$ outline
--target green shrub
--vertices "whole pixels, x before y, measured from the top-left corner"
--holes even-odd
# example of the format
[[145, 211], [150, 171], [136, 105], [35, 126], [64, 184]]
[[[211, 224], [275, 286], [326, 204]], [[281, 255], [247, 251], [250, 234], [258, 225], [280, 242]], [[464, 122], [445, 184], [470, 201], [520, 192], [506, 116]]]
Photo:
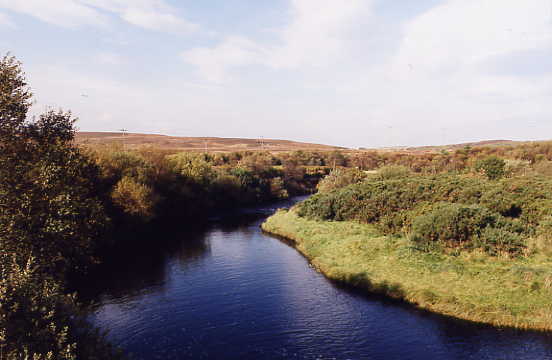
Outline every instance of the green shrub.
[[143, 219], [151, 219], [154, 215], [154, 208], [157, 202], [157, 198], [150, 187], [144, 184], [142, 184], [130, 177], [125, 176], [115, 186], [111, 195], [113, 203], [121, 209], [125, 214], [142, 218]]
[[377, 169], [377, 173], [371, 176], [374, 180], [387, 180], [404, 178], [412, 175], [412, 171], [407, 167], [400, 165], [386, 165]]
[[324, 196], [320, 194], [316, 194], [302, 202], [297, 206], [298, 216], [312, 218], [322, 220], [334, 220], [333, 201], [333, 194]]
[[432, 211], [424, 215], [419, 216], [413, 220], [412, 229], [413, 236], [416, 241], [427, 242], [440, 242], [448, 244], [460, 244], [471, 240], [475, 237], [480, 235], [488, 226], [494, 226], [497, 222], [499, 215], [490, 211], [486, 208], [478, 205], [465, 205], [449, 203], [440, 203], [435, 206]]
[[541, 220], [541, 221], [536, 228], [535, 233], [529, 241], [528, 247], [531, 252], [538, 252], [548, 256], [552, 256], [552, 216], [548, 216]]
[[216, 177], [216, 173], [211, 165], [202, 154], [192, 153], [179, 153], [174, 155], [169, 156], [168, 159], [172, 167], [173, 171], [192, 182], [200, 184], [207, 185]]
[[526, 247], [525, 243], [522, 238], [518, 233], [512, 232], [502, 228], [490, 227], [486, 227], [483, 231], [474, 241], [474, 246], [482, 249], [489, 254], [494, 256], [502, 254], [512, 256], [517, 256], [521, 255]]
[[141, 183], [146, 183], [152, 180], [154, 172], [153, 166], [142, 156], [136, 152], [132, 151], [127, 151], [120, 147], [113, 145], [114, 146], [104, 147], [91, 153], [100, 169], [100, 173], [104, 182], [112, 186], [125, 177], [132, 178]]
[[320, 181], [317, 188], [320, 193], [328, 192], [334, 190], [353, 184], [361, 182], [366, 178], [366, 174], [358, 169], [353, 169], [339, 168], [334, 170]]
[[490, 156], [477, 162], [475, 168], [477, 172], [482, 172], [486, 175], [489, 180], [496, 180], [501, 178], [505, 175], [506, 163], [504, 160], [499, 158], [495, 156]]

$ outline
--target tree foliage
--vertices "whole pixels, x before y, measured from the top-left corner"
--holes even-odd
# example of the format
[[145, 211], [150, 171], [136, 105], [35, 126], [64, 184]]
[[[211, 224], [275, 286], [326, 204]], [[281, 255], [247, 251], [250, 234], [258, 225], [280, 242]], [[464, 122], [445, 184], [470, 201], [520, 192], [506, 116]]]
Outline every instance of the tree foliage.
[[98, 168], [73, 144], [75, 120], [70, 113], [49, 111], [30, 121], [27, 117], [32, 97], [19, 63], [13, 57], [7, 56], [0, 60], [0, 359], [16, 360], [23, 359], [110, 359], [119, 357], [95, 330], [91, 329], [79, 314], [73, 297], [63, 294], [64, 276], [70, 272], [82, 272], [94, 262], [94, 245], [105, 225], [103, 206], [96, 196]]
[[55, 281], [45, 276], [37, 266], [33, 258], [29, 259], [25, 265], [20, 266], [14, 257], [4, 253], [0, 257], [0, 360], [18, 360], [22, 359], [45, 360], [55, 359], [62, 360], [88, 359], [93, 360], [122, 358], [121, 354], [106, 343], [103, 336], [88, 325], [78, 309], [74, 296], [62, 294], [60, 285]]
[[75, 120], [70, 113], [49, 111], [30, 122], [26, 117], [30, 102], [30, 95], [18, 64], [14, 59], [7, 57], [0, 62], [0, 76], [3, 80], [0, 107], [0, 212], [0, 247], [9, 253], [18, 254], [22, 263], [31, 253], [44, 270], [55, 274], [64, 273], [69, 269], [84, 269], [93, 262], [93, 240], [98, 237], [104, 224], [102, 205], [96, 197], [94, 181], [97, 177], [97, 167], [73, 145]]

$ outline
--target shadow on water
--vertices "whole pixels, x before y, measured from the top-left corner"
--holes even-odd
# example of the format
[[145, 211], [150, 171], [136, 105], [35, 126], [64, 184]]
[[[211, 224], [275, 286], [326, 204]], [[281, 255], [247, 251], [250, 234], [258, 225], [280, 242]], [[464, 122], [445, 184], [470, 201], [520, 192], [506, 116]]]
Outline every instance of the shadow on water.
[[[104, 330], [109, 330], [111, 340], [140, 359], [217, 359], [221, 358], [258, 359], [485, 359], [531, 360], [552, 359], [552, 335], [541, 333], [496, 328], [455, 319], [418, 309], [406, 303], [328, 280], [310, 268], [307, 261], [286, 241], [287, 246], [261, 233], [258, 225], [277, 208], [292, 206], [293, 200], [277, 204], [224, 214], [211, 218], [205, 228], [168, 228], [144, 235], [145, 241], [136, 240], [130, 249], [118, 253], [88, 276], [79, 293], [84, 301], [93, 302], [91, 320]], [[365, 281], [369, 274], [358, 274], [358, 281]], [[391, 283], [386, 290], [394, 290]]]
[[170, 231], [165, 230], [143, 236], [138, 236], [132, 241], [125, 239], [125, 244], [132, 244], [124, 249], [115, 249], [108, 259], [94, 269], [83, 278], [75, 279], [74, 283], [87, 285], [78, 287], [79, 300], [85, 303], [107, 296], [112, 298], [116, 298], [124, 295], [141, 294], [145, 289], [163, 287], [168, 274], [166, 264], [176, 258], [183, 266], [200, 260], [209, 254], [210, 248], [204, 237], [205, 230], [200, 229], [186, 230], [171, 229]]
[[148, 229], [145, 234], [132, 234], [132, 238], [124, 238], [121, 242], [123, 246], [114, 248], [107, 258], [86, 276], [73, 279], [70, 286], [72, 290], [78, 292], [79, 300], [85, 304], [97, 302], [103, 298], [115, 298], [142, 294], [149, 289], [156, 291], [164, 286], [168, 275], [167, 264], [176, 259], [182, 270], [209, 255], [211, 249], [206, 234], [215, 228], [223, 232], [240, 232], [243, 237], [251, 236], [254, 232], [250, 229], [248, 225], [262, 220], [279, 208], [289, 206], [306, 197], [297, 197], [292, 200], [288, 200], [264, 206], [222, 213], [212, 217], [196, 226], [187, 225], [180, 227], [173, 225], [158, 226], [152, 229]]

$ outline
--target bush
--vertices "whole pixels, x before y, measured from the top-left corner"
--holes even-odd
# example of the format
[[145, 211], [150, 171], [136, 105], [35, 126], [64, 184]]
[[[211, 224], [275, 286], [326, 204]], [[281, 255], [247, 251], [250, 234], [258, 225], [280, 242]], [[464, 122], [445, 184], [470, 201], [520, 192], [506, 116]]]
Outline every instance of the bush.
[[146, 220], [151, 219], [154, 215], [154, 208], [158, 200], [149, 186], [139, 183], [132, 178], [125, 176], [117, 183], [111, 195], [113, 203], [121, 209], [125, 214], [138, 217]]
[[542, 220], [536, 228], [534, 236], [530, 239], [529, 246], [529, 250], [533, 252], [539, 252], [547, 256], [552, 255], [552, 216], [547, 216]]
[[501, 178], [505, 175], [506, 163], [505, 161], [495, 156], [491, 156], [484, 159], [478, 161], [475, 168], [477, 172], [482, 172], [486, 175], [489, 180], [496, 180]]
[[421, 215], [413, 220], [412, 228], [412, 232], [415, 239], [420, 242], [440, 242], [448, 244], [458, 244], [469, 241], [478, 236], [489, 226], [494, 226], [497, 222], [499, 215], [490, 211], [486, 208], [478, 205], [469, 206], [465, 205], [449, 203], [441, 203], [434, 206], [433, 210], [425, 215]]
[[520, 235], [502, 228], [488, 227], [483, 230], [483, 232], [474, 240], [474, 246], [482, 249], [489, 254], [494, 256], [502, 254], [510, 256], [517, 256], [521, 255], [526, 247], [524, 242]]
[[353, 184], [360, 183], [366, 178], [366, 174], [358, 169], [353, 169], [339, 168], [334, 170], [320, 181], [317, 187], [318, 191], [322, 193], [327, 192], [341, 188]]
[[98, 149], [91, 153], [100, 169], [100, 173], [103, 180], [108, 186], [112, 186], [119, 182], [124, 177], [132, 178], [139, 182], [144, 183], [150, 182], [154, 176], [154, 167], [142, 156], [135, 152], [125, 150], [117, 146], [111, 146]]
[[216, 173], [211, 165], [202, 154], [190, 153], [180, 153], [167, 157], [170, 163], [174, 172], [182, 176], [183, 178], [195, 183], [205, 185], [209, 185], [216, 176]]
[[399, 165], [387, 165], [377, 169], [377, 173], [371, 176], [373, 179], [382, 181], [383, 180], [399, 179], [407, 177], [412, 175], [412, 171], [407, 167]]

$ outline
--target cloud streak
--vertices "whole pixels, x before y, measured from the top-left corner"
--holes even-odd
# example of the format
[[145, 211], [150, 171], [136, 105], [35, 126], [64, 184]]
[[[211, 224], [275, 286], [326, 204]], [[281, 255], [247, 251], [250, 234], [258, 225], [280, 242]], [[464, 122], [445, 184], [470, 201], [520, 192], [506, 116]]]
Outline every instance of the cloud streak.
[[199, 26], [177, 15], [176, 10], [161, 0], [51, 0], [47, 1], [37, 0], [14, 1], [10, 0], [0, 0], [0, 8], [34, 17], [45, 22], [62, 27], [75, 28], [86, 26], [105, 27], [111, 23], [108, 14], [116, 17], [129, 24], [150, 30], [183, 34], [195, 31]]
[[370, 15], [371, 1], [357, 0], [340, 1], [330, 0], [290, 0], [290, 19], [289, 24], [275, 33], [279, 44], [266, 44], [241, 36], [229, 36], [213, 47], [198, 47], [182, 52], [181, 57], [185, 62], [196, 66], [204, 79], [214, 82], [222, 82], [228, 78], [228, 72], [235, 68], [251, 65], [260, 65], [274, 69], [296, 69], [303, 66], [316, 67], [328, 66], [336, 61], [342, 53], [344, 40], [351, 31], [350, 25], [364, 17], [364, 22]]

